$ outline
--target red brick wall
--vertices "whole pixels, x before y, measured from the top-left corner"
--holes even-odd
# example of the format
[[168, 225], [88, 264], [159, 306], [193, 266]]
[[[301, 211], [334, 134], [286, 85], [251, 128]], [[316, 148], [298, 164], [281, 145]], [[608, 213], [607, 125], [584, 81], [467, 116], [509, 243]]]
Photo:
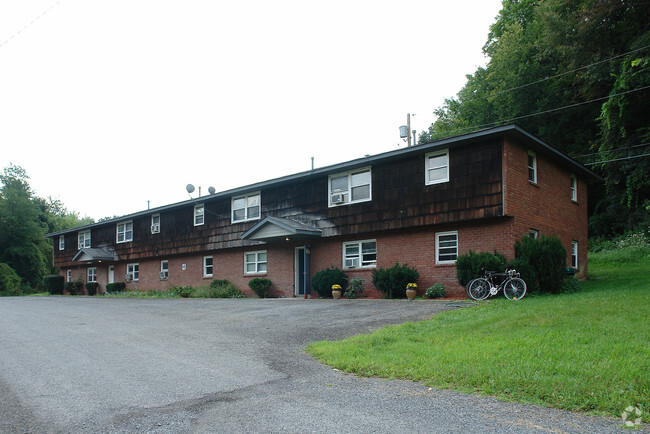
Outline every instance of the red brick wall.
[[514, 216], [512, 229], [514, 240], [528, 234], [530, 229], [538, 230], [540, 234], [548, 236], [555, 235], [559, 237], [567, 251], [567, 265], [571, 264], [571, 241], [578, 241], [578, 262], [580, 275], [587, 277], [587, 246], [588, 242], [587, 223], [587, 186], [585, 180], [577, 177], [577, 185], [578, 201], [571, 201], [570, 186], [571, 172], [556, 163], [553, 157], [537, 151], [537, 183], [528, 182], [528, 149], [506, 139], [504, 146], [505, 214]]

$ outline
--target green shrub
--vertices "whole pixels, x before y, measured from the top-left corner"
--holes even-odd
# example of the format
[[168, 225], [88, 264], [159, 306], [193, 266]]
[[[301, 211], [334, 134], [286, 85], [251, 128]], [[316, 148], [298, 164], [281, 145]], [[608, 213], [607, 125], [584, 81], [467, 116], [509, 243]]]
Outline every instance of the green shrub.
[[581, 281], [574, 277], [565, 277], [562, 281], [559, 293], [572, 293], [579, 292], [582, 288]]
[[98, 286], [99, 286], [97, 282], [87, 282], [85, 285], [86, 290], [88, 295], [90, 296], [94, 296], [96, 294]]
[[540, 236], [537, 240], [526, 236], [515, 243], [515, 260], [512, 265], [521, 274], [521, 278], [526, 282], [528, 288], [528, 292], [541, 294], [548, 293], [556, 294], [561, 292], [562, 282], [566, 275], [565, 271], [566, 267], [566, 250], [559, 239], [555, 236], [551, 237]]
[[444, 286], [440, 283], [436, 283], [427, 289], [425, 294], [427, 298], [431, 298], [431, 299], [435, 298], [444, 297], [446, 293], [445, 290]]
[[194, 295], [195, 289], [191, 286], [176, 286], [169, 288], [167, 291], [168, 296], [173, 297], [180, 297], [187, 298]]
[[71, 295], [82, 295], [83, 293], [83, 289], [84, 285], [80, 278], [79, 279], [69, 282], [65, 282], [64, 287], [65, 290]]
[[311, 278], [311, 287], [323, 298], [328, 298], [332, 297], [332, 286], [336, 284], [340, 285], [343, 288], [346, 284], [348, 279], [345, 273], [340, 269], [333, 267], [328, 268], [318, 272]]
[[201, 286], [196, 288], [192, 296], [199, 298], [245, 298], [245, 295], [240, 290], [227, 280], [223, 279], [224, 280], [213, 280], [209, 286]]
[[21, 294], [21, 279], [15, 271], [8, 264], [4, 263], [0, 263], [0, 296], [15, 296]]
[[363, 291], [363, 279], [359, 278], [352, 278], [349, 282], [346, 290], [343, 295], [348, 298], [359, 298]]
[[49, 293], [53, 295], [59, 295], [63, 294], [64, 284], [64, 277], [57, 274], [48, 275], [43, 278], [43, 282], [44, 290]]
[[388, 269], [379, 268], [374, 270], [372, 274], [372, 283], [385, 297], [392, 298], [404, 298], [406, 295], [406, 287], [408, 283], [415, 283], [419, 277], [419, 274], [416, 269], [408, 267], [405, 263], [402, 267], [397, 262], [394, 266]]
[[121, 292], [125, 291], [126, 287], [126, 283], [124, 282], [113, 282], [115, 283], [110, 283], [106, 285], [106, 291], [109, 292]]
[[272, 283], [271, 280], [264, 278], [254, 278], [248, 282], [249, 287], [252, 289], [259, 298], [263, 298], [268, 297], [270, 293], [269, 289]]
[[506, 265], [506, 257], [495, 250], [493, 254], [486, 252], [474, 252], [470, 250], [467, 255], [461, 255], [457, 257], [456, 266], [458, 282], [465, 287], [472, 279], [483, 276], [483, 270], [496, 271], [501, 271], [505, 269]]

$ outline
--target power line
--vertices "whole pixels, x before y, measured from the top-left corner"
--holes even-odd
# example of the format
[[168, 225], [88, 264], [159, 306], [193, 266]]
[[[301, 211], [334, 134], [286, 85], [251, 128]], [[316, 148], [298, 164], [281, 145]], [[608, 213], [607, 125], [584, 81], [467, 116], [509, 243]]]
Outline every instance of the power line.
[[549, 80], [556, 78], [598, 65], [630, 54], [650, 48], [650, 45], [646, 45], [646, 46], [633, 50], [624, 53], [596, 62], [578, 68], [538, 80], [525, 84], [508, 89], [492, 93], [489, 95], [474, 98], [463, 102], [470, 102], [478, 100], [485, 99], [523, 88]]
[[33, 20], [17, 31], [15, 32], [4, 41], [0, 43], [0, 47], [2, 47], [15, 37], [35, 23], [36, 21], [45, 15], [49, 12], [61, 2], [61, 0], [59, 0], [41, 13], [40, 15], [36, 16]]
[[634, 145], [630, 146], [627, 146], [623, 148], [621, 148], [606, 150], [593, 153], [585, 154], [578, 156], [574, 157], [577, 158], [581, 158], [591, 156], [605, 154], [603, 153], [616, 152], [625, 151], [627, 150], [650, 145], [650, 143], [643, 143], [641, 144]]
[[584, 166], [589, 166], [598, 164], [602, 164], [612, 162], [626, 160], [643, 157], [650, 156], [650, 153], [645, 153], [647, 154], [642, 154], [634, 156], [631, 156], [614, 159], [603, 161], [596, 162], [592, 163], [585, 163]]

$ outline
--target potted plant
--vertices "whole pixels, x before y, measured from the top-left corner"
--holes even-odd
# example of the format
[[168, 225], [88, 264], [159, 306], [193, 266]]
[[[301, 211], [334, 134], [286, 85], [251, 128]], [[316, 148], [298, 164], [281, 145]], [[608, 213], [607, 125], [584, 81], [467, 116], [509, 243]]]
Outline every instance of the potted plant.
[[408, 283], [406, 287], [406, 295], [409, 300], [413, 300], [415, 297], [417, 293], [417, 284], [415, 283]]
[[332, 295], [334, 299], [338, 299], [341, 297], [342, 289], [341, 285], [337, 284], [333, 284], [335, 285], [332, 285]]

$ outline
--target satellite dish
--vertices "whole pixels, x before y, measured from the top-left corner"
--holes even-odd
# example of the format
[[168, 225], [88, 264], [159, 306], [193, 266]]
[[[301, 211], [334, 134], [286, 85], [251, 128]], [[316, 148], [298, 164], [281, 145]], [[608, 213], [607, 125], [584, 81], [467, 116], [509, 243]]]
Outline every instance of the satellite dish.
[[210, 195], [215, 194], [216, 191], [214, 187], [210, 186], [208, 189]]
[[186, 187], [187, 192], [190, 194], [193, 192], [194, 192], [195, 188], [192, 184], [188, 184]]

